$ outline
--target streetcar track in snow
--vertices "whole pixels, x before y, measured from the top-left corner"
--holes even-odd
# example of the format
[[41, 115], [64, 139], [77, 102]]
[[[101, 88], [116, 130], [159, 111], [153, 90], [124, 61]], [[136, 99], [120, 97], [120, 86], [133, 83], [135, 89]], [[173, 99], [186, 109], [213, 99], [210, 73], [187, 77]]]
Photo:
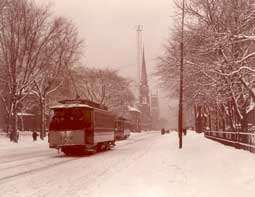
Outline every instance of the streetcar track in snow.
[[[6, 166], [6, 163], [12, 163], [16, 161], [10, 162], [0, 163], [0, 171], [2, 170], [6, 170], [18, 167], [20, 167], [36, 163], [46, 160], [44, 159], [48, 157], [44, 157], [47, 156], [53, 156], [50, 154], [44, 154], [39, 157], [35, 157], [27, 159], [19, 160], [17, 161], [24, 161], [32, 159], [34, 161], [25, 162], [18, 164], [16, 164], [12, 166], [7, 166], [1, 167], [1, 164], [5, 164]], [[45, 158], [43, 159], [35, 160], [39, 158]]]
[[[25, 159], [23, 155], [20, 155], [21, 159], [20, 158], [14, 159], [16, 160], [11, 160], [3, 161], [0, 163], [0, 167], [2, 164], [6, 165], [6, 163], [11, 163], [19, 161], [23, 161], [33, 159], [37, 159], [41, 157], [50, 156], [54, 156], [54, 152], [53, 154], [49, 154], [49, 152], [45, 153], [37, 154], [35, 156], [31, 157], [32, 155], [25, 154], [28, 156], [31, 156], [29, 157], [25, 157]], [[23, 163], [14, 165], [15, 166], [9, 166], [1, 168], [1, 166], [0, 169], [1, 170], [7, 170], [13, 168], [20, 167], [32, 164], [37, 163], [41, 161], [43, 161], [43, 159], [39, 159], [41, 160], [37, 160]], [[135, 140], [124, 144], [119, 144], [118, 147], [122, 147], [127, 146], [131, 144], [134, 144], [147, 139], [148, 138], [154, 136], [153, 134], [152, 136], [148, 136], [138, 139]], [[37, 153], [38, 151], [34, 152], [32, 153]]]
[[[74, 158], [63, 161], [50, 164], [33, 169], [30, 169], [23, 171], [10, 175], [2, 177], [0, 177], [0, 184], [4, 181], [14, 178], [38, 172], [44, 170], [50, 169], [50, 168], [65, 164], [67, 163], [85, 157], [78, 157]], [[22, 155], [18, 155], [17, 154], [18, 158], [6, 161], [1, 162], [0, 165], [6, 163], [4, 164], [9, 163], [17, 161], [22, 161], [31, 159], [36, 158], [47, 156], [52, 156], [55, 154], [49, 154], [49, 152], [40, 154], [34, 154], [43, 151], [36, 151], [32, 152], [32, 158], [31, 156], [31, 152], [26, 154], [24, 159], [24, 154]], [[157, 134], [153, 134], [145, 137], [140, 138], [126, 143], [117, 145], [119, 147], [123, 147], [143, 141], [151, 137], [154, 137], [159, 135]], [[41, 160], [38, 160], [27, 162], [10, 167], [5, 167], [1, 169], [0, 167], [0, 170], [7, 170], [13, 168], [20, 167], [24, 166], [29, 165], [43, 161], [43, 159], [39, 159]], [[99, 174], [102, 174], [106, 173], [109, 169], [106, 169], [105, 172]], [[61, 155], [60, 157], [66, 157]], [[28, 156], [30, 157], [25, 157]]]
[[[147, 154], [148, 154], [150, 147], [151, 149], [151, 144], [147, 144], [145, 149], [143, 149], [138, 152], [133, 152], [130, 156], [130, 152], [128, 154], [121, 155], [121, 158], [120, 158], [108, 165], [103, 169], [98, 170], [98, 169], [91, 171], [89, 176], [87, 173], [87, 175], [83, 177], [87, 179], [86, 180], [85, 185], [83, 180], [83, 183], [82, 181], [83, 189], [88, 189], [95, 186], [94, 185], [94, 184], [97, 180], [104, 179], [103, 177], [107, 175], [106, 174], [112, 171], [116, 171], [120, 172], [121, 168], [122, 169], [121, 165], [125, 160], [125, 169], [134, 164], [133, 162], [135, 159], [136, 161], [140, 159]], [[141, 138], [128, 143], [119, 145], [118, 147], [124, 147], [127, 145], [134, 144], [138, 142], [140, 142], [149, 138], [150, 136], [146, 136], [146, 137]], [[150, 137], [155, 137], [155, 135], [150, 135], [152, 136]], [[76, 186], [73, 187], [80, 187], [80, 185]], [[71, 197], [71, 192], [70, 195]], [[114, 169], [113, 167], [114, 165]]]
[[35, 173], [40, 171], [49, 169], [50, 168], [65, 164], [72, 161], [79, 159], [80, 158], [73, 158], [71, 159], [59, 162], [54, 163], [44, 166], [38, 167], [40, 168], [31, 169], [23, 171], [21, 171], [21, 172], [6, 176], [2, 177], [0, 177], [0, 184], [5, 181], [7, 180], [21, 176], [30, 174]]
[[7, 159], [11, 157], [17, 158], [20, 157], [28, 156], [35, 155], [38, 153], [46, 152], [50, 152], [47, 150], [36, 150], [34, 151], [26, 152], [21, 154], [19, 153], [10, 154], [1, 156], [1, 160], [2, 159], [8, 158]]
[[43, 156], [49, 155], [49, 152], [45, 152], [45, 153], [34, 154], [30, 155], [29, 154], [23, 155], [23, 154], [19, 156], [14, 158], [15, 159], [4, 160], [0, 162], [0, 165], [3, 164], [16, 162], [21, 161], [27, 160], [40, 157]]
[[137, 139], [133, 141], [128, 142], [124, 144], [117, 145], [117, 147], [122, 147], [127, 145], [134, 144], [141, 141], [145, 140], [150, 137], [154, 137], [159, 135], [157, 134], [152, 134], [154, 135], [150, 135], [142, 138]]

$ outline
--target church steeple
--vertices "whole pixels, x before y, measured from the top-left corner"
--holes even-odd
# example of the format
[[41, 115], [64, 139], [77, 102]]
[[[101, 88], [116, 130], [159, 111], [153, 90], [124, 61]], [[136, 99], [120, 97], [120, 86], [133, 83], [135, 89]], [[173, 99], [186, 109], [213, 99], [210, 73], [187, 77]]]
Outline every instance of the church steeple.
[[145, 52], [143, 47], [142, 60], [141, 75], [140, 84], [140, 88], [139, 86], [140, 92], [139, 103], [141, 114], [141, 126], [143, 130], [147, 130], [151, 129], [151, 116], [150, 103], [149, 90], [147, 74], [146, 67], [145, 56]]
[[143, 47], [142, 62], [141, 77], [141, 84], [146, 85], [144, 86], [148, 86], [147, 74], [146, 67], [144, 49]]
[[147, 75], [145, 59], [145, 54], [144, 49], [143, 47], [142, 60], [141, 76], [140, 83], [140, 104], [145, 104], [149, 105], [149, 89]]

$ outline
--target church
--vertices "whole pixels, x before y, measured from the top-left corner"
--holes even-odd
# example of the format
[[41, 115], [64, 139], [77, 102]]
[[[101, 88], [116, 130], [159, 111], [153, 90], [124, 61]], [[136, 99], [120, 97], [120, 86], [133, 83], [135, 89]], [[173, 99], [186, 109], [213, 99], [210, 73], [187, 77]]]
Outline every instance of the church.
[[143, 51], [142, 58], [141, 75], [139, 87], [139, 102], [138, 106], [140, 111], [141, 111], [141, 129], [146, 131], [147, 130], [151, 130], [152, 128], [152, 119], [150, 103], [150, 96], [148, 81], [147, 73], [146, 68], [145, 57], [144, 52], [144, 48]]

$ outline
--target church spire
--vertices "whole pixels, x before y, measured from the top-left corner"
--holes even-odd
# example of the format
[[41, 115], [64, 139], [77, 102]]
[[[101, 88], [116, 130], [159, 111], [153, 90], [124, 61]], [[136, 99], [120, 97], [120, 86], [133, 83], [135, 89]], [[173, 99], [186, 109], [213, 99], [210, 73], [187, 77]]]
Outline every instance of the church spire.
[[148, 86], [147, 74], [146, 67], [145, 57], [144, 46], [143, 48], [142, 61], [141, 76], [141, 85]]
[[139, 102], [141, 114], [141, 124], [142, 130], [147, 130], [151, 129], [151, 114], [150, 105], [149, 88], [147, 74], [146, 68], [145, 55], [144, 49], [143, 47], [142, 60], [141, 74], [140, 85], [140, 97]]

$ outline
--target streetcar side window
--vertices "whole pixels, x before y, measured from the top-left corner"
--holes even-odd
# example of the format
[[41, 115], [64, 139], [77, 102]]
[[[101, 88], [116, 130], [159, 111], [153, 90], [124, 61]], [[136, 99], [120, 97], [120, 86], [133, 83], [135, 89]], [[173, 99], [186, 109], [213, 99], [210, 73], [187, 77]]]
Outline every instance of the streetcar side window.
[[82, 108], [63, 108], [59, 109], [54, 109], [54, 115], [51, 122], [50, 123], [50, 130], [54, 130], [58, 131], [63, 130], [78, 130], [86, 128], [91, 127], [91, 110]]

